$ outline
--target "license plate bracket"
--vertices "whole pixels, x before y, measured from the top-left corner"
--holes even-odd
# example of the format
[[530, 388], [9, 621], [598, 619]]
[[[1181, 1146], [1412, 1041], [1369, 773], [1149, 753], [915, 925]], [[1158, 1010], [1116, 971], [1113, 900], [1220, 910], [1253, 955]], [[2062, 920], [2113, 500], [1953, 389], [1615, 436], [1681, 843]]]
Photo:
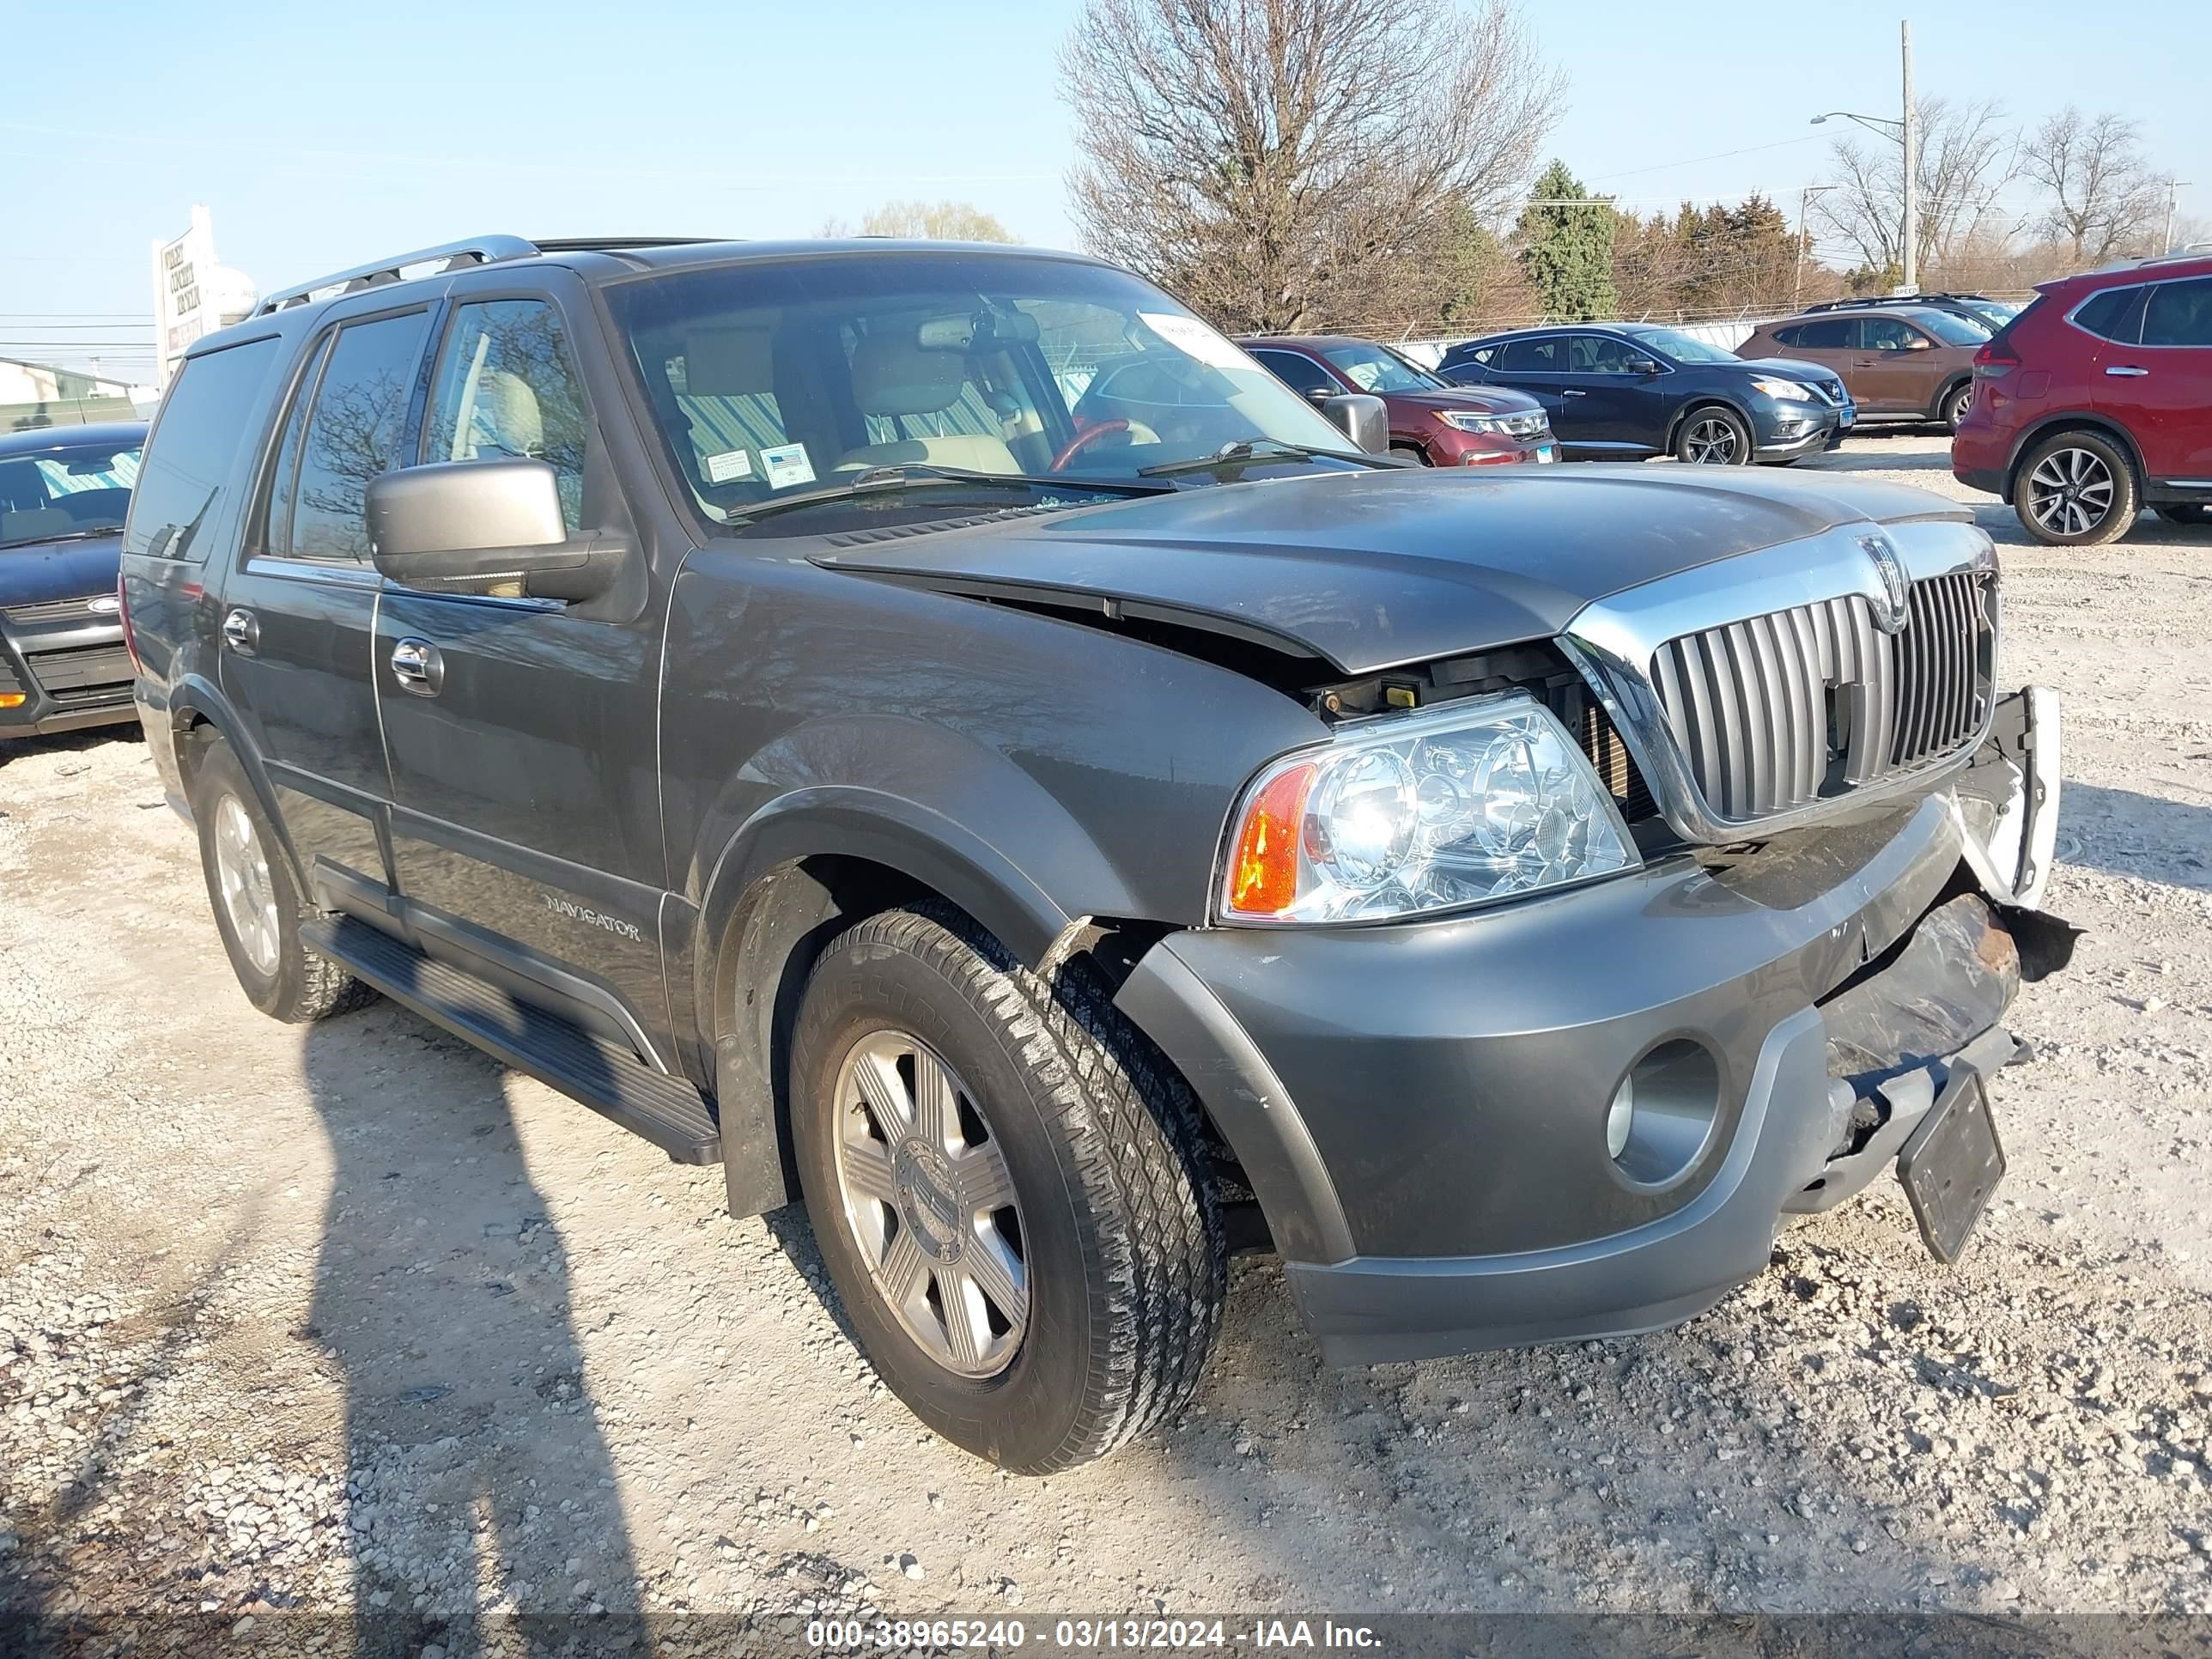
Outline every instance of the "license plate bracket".
[[1959, 1261], [2007, 1165], [1984, 1080], [1978, 1070], [1960, 1069], [1954, 1073], [1937, 1103], [1900, 1152], [1897, 1169], [1925, 1246], [1937, 1261], [1948, 1266]]

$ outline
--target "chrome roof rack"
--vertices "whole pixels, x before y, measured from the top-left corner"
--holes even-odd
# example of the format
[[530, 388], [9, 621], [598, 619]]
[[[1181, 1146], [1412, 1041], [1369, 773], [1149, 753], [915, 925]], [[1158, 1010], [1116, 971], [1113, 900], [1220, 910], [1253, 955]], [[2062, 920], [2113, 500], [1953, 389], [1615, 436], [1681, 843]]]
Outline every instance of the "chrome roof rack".
[[[264, 316], [322, 297], [330, 297], [405, 280], [410, 276], [435, 275], [465, 265], [483, 264], [537, 255], [542, 251], [538, 244], [511, 235], [487, 235], [404, 253], [330, 275], [283, 290], [263, 301], [255, 314]], [[434, 270], [414, 270], [417, 266], [435, 266]]]

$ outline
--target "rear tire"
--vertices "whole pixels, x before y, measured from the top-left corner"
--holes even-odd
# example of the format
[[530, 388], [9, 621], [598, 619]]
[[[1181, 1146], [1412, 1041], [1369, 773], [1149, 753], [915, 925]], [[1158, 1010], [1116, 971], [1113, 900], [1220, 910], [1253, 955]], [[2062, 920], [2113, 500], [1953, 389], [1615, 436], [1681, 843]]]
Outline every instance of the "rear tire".
[[2130, 529], [2139, 508], [2136, 484], [2130, 460], [2108, 439], [2093, 431], [2076, 430], [2055, 434], [2035, 445], [2021, 461], [2013, 493], [2017, 518], [2030, 537], [2044, 544], [2081, 547], [2105, 544]]
[[305, 947], [300, 924], [315, 913], [301, 899], [281, 843], [227, 741], [216, 738], [202, 757], [188, 792], [198, 834], [204, 876], [216, 927], [241, 988], [255, 1008], [288, 1024], [314, 1021], [364, 1005], [376, 994], [343, 968]]
[[887, 1385], [933, 1430], [977, 1455], [1018, 1474], [1048, 1474], [1095, 1459], [1180, 1412], [1197, 1383], [1218, 1326], [1225, 1279], [1221, 1218], [1206, 1171], [1198, 1111], [1186, 1085], [1112, 1006], [1110, 989], [1085, 957], [1069, 961], [1048, 982], [1020, 967], [992, 937], [950, 908], [931, 903], [862, 920], [828, 946], [809, 976], [793, 1036], [790, 1066], [793, 1146], [816, 1240], [854, 1336]]
[[1962, 383], [1945, 394], [1939, 405], [1938, 418], [1948, 431], [1954, 434], [1958, 431], [1972, 399], [1972, 384], [1969, 381]]
[[1717, 404], [1694, 408], [1684, 417], [1674, 443], [1675, 459], [1689, 465], [1749, 465], [1754, 459], [1749, 428], [1732, 411]]

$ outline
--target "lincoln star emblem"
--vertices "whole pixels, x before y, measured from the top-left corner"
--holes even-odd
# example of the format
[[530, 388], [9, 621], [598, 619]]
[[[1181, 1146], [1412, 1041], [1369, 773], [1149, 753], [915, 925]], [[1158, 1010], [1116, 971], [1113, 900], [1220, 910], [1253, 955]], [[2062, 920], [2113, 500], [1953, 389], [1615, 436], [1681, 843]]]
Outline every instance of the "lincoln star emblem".
[[1887, 537], [1877, 532], [1858, 538], [1860, 545], [1873, 564], [1882, 585], [1882, 597], [1872, 604], [1874, 620], [1883, 633], [1894, 635], [1903, 630], [1909, 618], [1907, 580], [1901, 561]]
[[114, 596], [102, 595], [88, 600], [85, 606], [88, 613], [104, 615], [116, 614], [119, 608], [119, 600]]

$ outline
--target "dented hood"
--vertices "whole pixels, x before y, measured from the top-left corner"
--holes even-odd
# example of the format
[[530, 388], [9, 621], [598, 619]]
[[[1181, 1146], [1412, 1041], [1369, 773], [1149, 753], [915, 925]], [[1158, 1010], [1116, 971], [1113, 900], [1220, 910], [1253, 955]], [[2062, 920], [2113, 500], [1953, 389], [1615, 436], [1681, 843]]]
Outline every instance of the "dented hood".
[[1918, 489], [1829, 475], [1659, 466], [1570, 465], [1469, 472], [1395, 469], [1214, 485], [1048, 515], [833, 538], [817, 564], [942, 591], [1171, 620], [1317, 657], [1348, 676], [1554, 635], [1588, 602], [1662, 575], [1859, 522], [1972, 516], [1963, 506]]

